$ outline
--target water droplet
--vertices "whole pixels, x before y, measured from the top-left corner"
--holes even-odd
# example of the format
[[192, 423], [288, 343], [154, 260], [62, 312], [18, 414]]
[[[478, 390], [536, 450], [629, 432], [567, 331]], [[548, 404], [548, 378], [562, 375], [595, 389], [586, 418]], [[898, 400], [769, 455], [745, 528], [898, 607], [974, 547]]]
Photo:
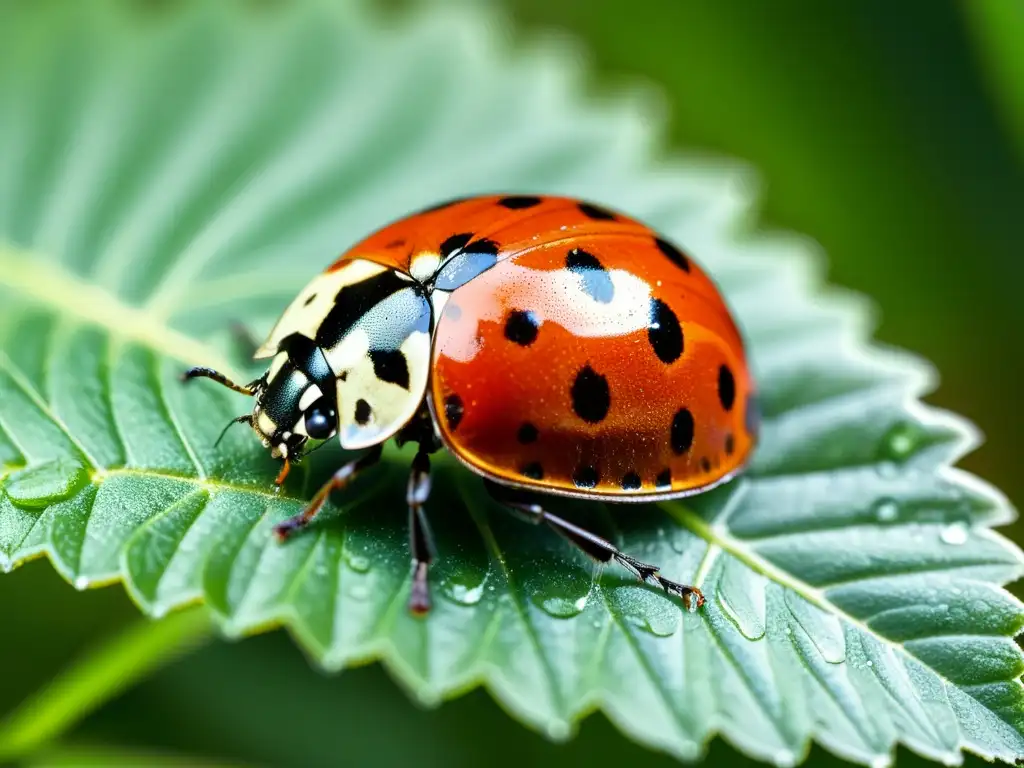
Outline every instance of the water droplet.
[[369, 590], [365, 585], [356, 583], [349, 586], [348, 591], [349, 596], [356, 600], [365, 600], [369, 595]]
[[792, 628], [788, 626], [787, 625], [784, 629], [785, 634], [787, 635], [791, 635], [792, 633]]
[[664, 600], [660, 599], [656, 602], [645, 600], [635, 600], [630, 603], [626, 613], [626, 619], [641, 630], [657, 637], [667, 637], [673, 635], [678, 629], [681, 622], [681, 614], [679, 610], [673, 603]]
[[574, 600], [560, 596], [552, 596], [544, 598], [539, 602], [540, 607], [547, 613], [552, 616], [558, 618], [571, 618], [580, 614], [586, 606], [587, 596], [585, 595]]
[[891, 461], [902, 462], [908, 458], [919, 446], [921, 439], [920, 430], [916, 429], [914, 425], [905, 423], [894, 425], [883, 438], [881, 450], [883, 457]]
[[748, 611], [736, 608], [725, 595], [720, 592], [718, 596], [719, 603], [723, 611], [748, 640], [757, 640], [765, 635], [765, 624], [757, 620]]
[[569, 737], [570, 733], [569, 725], [564, 721], [558, 720], [554, 720], [547, 723], [546, 730], [549, 738], [555, 741], [564, 741]]
[[88, 578], [84, 576], [80, 576], [75, 579], [74, 583], [74, 587], [79, 590], [84, 590], [88, 587], [90, 582]]
[[869, 660], [866, 662], [866, 666], [869, 668], [873, 667], [873, 661]]
[[887, 755], [877, 755], [871, 758], [870, 764], [871, 768], [888, 768], [891, 764], [891, 757]]
[[167, 607], [164, 605], [158, 605], [160, 604], [154, 606], [151, 610], [151, 614], [154, 619], [160, 619], [167, 615]]
[[773, 763], [781, 768], [789, 768], [796, 764], [796, 757], [794, 753], [788, 750], [780, 750], [773, 754], [772, 759]]
[[876, 506], [874, 510], [876, 519], [880, 522], [885, 523], [892, 522], [897, 519], [899, 512], [899, 508], [895, 502], [890, 499], [880, 501]]
[[580, 614], [586, 606], [593, 584], [592, 580], [581, 573], [565, 574], [555, 582], [537, 582], [537, 587], [529, 591], [531, 602], [554, 618], [571, 618]]
[[961, 545], [967, 542], [968, 536], [968, 529], [966, 523], [958, 522], [947, 526], [940, 532], [940, 538], [942, 542], [951, 545]]
[[361, 573], [365, 573], [369, 571], [371, 563], [369, 558], [363, 555], [344, 550], [344, 558], [347, 565], [354, 571]]
[[0, 557], [0, 570], [4, 573], [10, 573], [13, 568], [13, 562], [9, 559], [5, 557]]
[[480, 575], [478, 571], [468, 571], [455, 573], [446, 578], [441, 585], [442, 594], [452, 601], [460, 605], [471, 606], [479, 603], [484, 593], [487, 579], [487, 574]]

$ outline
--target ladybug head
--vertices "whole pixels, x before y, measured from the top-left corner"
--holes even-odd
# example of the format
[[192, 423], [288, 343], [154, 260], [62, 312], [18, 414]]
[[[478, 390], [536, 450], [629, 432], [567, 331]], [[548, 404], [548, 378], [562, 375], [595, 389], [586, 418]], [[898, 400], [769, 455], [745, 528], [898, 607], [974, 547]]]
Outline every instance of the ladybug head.
[[329, 388], [326, 394], [302, 371], [287, 361], [287, 355], [282, 353], [282, 360], [274, 363], [262, 377], [244, 386], [235, 383], [219, 372], [205, 368], [192, 368], [183, 375], [183, 380], [200, 377], [210, 378], [235, 391], [252, 396], [254, 400], [252, 412], [232, 420], [221, 436], [235, 423], [245, 423], [252, 427], [265, 447], [269, 449], [272, 457], [283, 462], [282, 470], [278, 477], [278, 483], [282, 483], [292, 464], [301, 458], [308, 440], [328, 440], [337, 433], [338, 421], [334, 390]]

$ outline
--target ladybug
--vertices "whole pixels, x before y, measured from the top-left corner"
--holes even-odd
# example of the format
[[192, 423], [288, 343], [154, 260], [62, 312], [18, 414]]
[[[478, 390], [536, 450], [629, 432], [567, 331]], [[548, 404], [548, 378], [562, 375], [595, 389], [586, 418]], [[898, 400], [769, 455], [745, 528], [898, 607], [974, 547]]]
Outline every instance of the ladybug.
[[182, 378], [206, 377], [255, 398], [253, 412], [234, 421], [249, 424], [282, 466], [278, 486], [309, 442], [337, 438], [343, 448], [364, 453], [337, 470], [301, 513], [274, 527], [281, 541], [309, 524], [330, 495], [380, 459], [386, 440], [418, 444], [408, 483], [413, 571], [409, 610], [422, 615], [430, 608], [426, 574], [434, 554], [424, 509], [430, 490], [430, 455], [443, 448], [481, 477], [493, 498], [533, 522], [547, 524], [600, 563], [614, 562], [697, 608], [705, 601], [699, 589], [664, 579], [657, 566], [635, 560], [610, 542], [544, 509], [546, 495], [629, 503], [673, 499], [708, 490], [736, 475], [747, 464], [758, 439], [759, 410], [742, 335], [715, 284], [688, 254], [650, 228], [624, 214], [575, 198], [533, 195], [487, 195], [453, 200], [389, 224], [350, 249], [307, 285], [284, 312], [254, 357], [271, 361], [263, 376], [243, 387], [210, 368], [191, 368]]

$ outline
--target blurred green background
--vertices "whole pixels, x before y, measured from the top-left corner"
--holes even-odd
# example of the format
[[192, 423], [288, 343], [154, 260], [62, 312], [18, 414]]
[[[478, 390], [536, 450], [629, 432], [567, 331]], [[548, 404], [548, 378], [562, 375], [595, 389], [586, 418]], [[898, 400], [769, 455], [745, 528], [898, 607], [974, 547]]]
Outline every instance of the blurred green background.
[[[797, 230], [818, 241], [827, 253], [831, 281], [872, 296], [880, 310], [879, 340], [922, 354], [941, 372], [941, 387], [926, 400], [969, 417], [985, 434], [985, 443], [961, 465], [1001, 488], [1015, 503], [1024, 497], [1019, 444], [1024, 422], [1018, 398], [1024, 305], [1018, 295], [1024, 272], [1024, 5], [1016, 0], [821, 2], [817, 0], [628, 0], [503, 0], [511, 40], [523, 45], [536, 33], [565, 35], [579, 44], [593, 71], [587, 85], [596, 95], [638, 79], [661, 88], [669, 113], [669, 140], [674, 149], [735, 157], [755, 165], [764, 179], [761, 225]], [[480, 691], [429, 713], [416, 710], [376, 666], [329, 678], [316, 674], [286, 636], [276, 633], [234, 645], [214, 644], [178, 662], [94, 714], [71, 735], [80, 744], [108, 742], [229, 762], [299, 766], [393, 764], [418, 765], [625, 764], [674, 765], [623, 740], [599, 715], [589, 718], [575, 742], [556, 747], [511, 721]], [[119, 587], [79, 595], [41, 562], [0, 579], [0, 605], [19, 622], [4, 622], [0, 651], [5, 659], [0, 710], [8, 711], [86, 644], [100, 641], [138, 615]], [[746, 761], [716, 742], [708, 762], [742, 766]], [[808, 765], [840, 764], [816, 748]], [[1024, 542], [1021, 523], [1002, 532]], [[903, 751], [899, 765], [924, 764]], [[386, 5], [397, 14], [409, 3], [390, 0]]]

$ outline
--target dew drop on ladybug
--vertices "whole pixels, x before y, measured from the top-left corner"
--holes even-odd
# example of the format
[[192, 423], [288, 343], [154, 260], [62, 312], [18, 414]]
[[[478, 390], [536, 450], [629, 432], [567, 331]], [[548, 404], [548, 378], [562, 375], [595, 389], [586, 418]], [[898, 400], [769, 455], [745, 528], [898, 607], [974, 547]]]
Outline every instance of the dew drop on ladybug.
[[360, 458], [341, 467], [301, 513], [274, 528], [281, 540], [310, 523], [329, 495], [378, 460], [387, 439], [418, 444], [408, 484], [414, 569], [410, 608], [419, 614], [429, 610], [428, 565], [433, 558], [426, 518], [431, 454], [445, 449], [480, 477], [497, 501], [555, 529], [598, 562], [614, 562], [698, 608], [705, 600], [697, 588], [670, 581], [654, 566], [636, 560], [607, 541], [546, 511], [544, 499], [559, 496], [623, 503], [670, 499], [706, 491], [741, 472], [756, 446], [760, 418], [755, 388], [740, 331], [715, 284], [690, 255], [659, 233], [618, 211], [574, 198], [522, 194], [469, 197], [439, 204], [386, 226], [350, 249], [300, 291], [255, 354], [269, 363], [265, 375], [242, 387], [209, 368], [190, 369], [185, 378], [205, 376], [254, 397], [253, 412], [237, 419], [250, 425], [283, 468], [279, 482], [312, 440], [338, 439], [343, 448], [362, 451]]

